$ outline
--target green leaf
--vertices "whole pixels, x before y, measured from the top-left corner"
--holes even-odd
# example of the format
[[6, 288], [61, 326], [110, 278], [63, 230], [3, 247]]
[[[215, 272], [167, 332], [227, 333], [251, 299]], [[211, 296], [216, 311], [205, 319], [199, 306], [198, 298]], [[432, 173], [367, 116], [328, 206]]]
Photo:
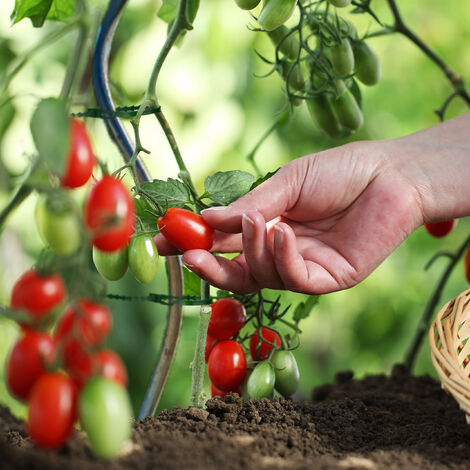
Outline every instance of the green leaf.
[[166, 181], [160, 180], [154, 180], [151, 182], [144, 183], [139, 187], [151, 197], [153, 201], [157, 202], [161, 207], [164, 213], [170, 207], [175, 207], [182, 208], [191, 202], [190, 192], [186, 185], [179, 180], [170, 178]]
[[236, 171], [218, 172], [211, 176], [208, 176], [205, 181], [205, 196], [209, 198], [217, 204], [227, 205], [234, 201], [248, 192], [253, 184], [254, 178], [251, 174], [246, 172], [235, 170]]
[[200, 297], [201, 293], [201, 279], [195, 274], [191, 271], [185, 267], [183, 267], [184, 277], [184, 296], [195, 296]]
[[310, 314], [310, 313], [314, 306], [318, 303], [320, 296], [316, 295], [313, 295], [308, 297], [306, 301], [298, 304], [294, 312], [293, 317], [294, 322], [297, 324], [303, 319], [307, 318]]
[[44, 161], [49, 167], [59, 175], [63, 175], [65, 166], [65, 162], [69, 147], [69, 129], [70, 123], [64, 101], [52, 98], [41, 101], [35, 111], [31, 120], [31, 131], [40, 159]]
[[280, 168], [278, 168], [278, 169], [272, 172], [267, 173], [266, 175], [259, 178], [254, 182], [250, 188], [250, 191], [257, 187], [270, 178], [279, 171]]
[[76, 9], [76, 0], [15, 0], [15, 6], [11, 16], [12, 24], [15, 24], [25, 18], [29, 18], [31, 21], [34, 27], [41, 27], [46, 19], [60, 21], [64, 21], [68, 18], [73, 15]]
[[157, 16], [167, 23], [169, 23], [175, 19], [176, 17], [177, 12], [178, 2], [177, 0], [164, 0], [162, 5], [159, 11]]
[[153, 207], [144, 197], [140, 196], [135, 198], [136, 210], [136, 214], [142, 225], [141, 229], [146, 232], [150, 232], [154, 237], [158, 232], [157, 221], [158, 215]]
[[186, 11], [186, 14], [188, 22], [192, 25], [196, 17], [199, 8], [200, 2], [200, 0], [188, 0]]

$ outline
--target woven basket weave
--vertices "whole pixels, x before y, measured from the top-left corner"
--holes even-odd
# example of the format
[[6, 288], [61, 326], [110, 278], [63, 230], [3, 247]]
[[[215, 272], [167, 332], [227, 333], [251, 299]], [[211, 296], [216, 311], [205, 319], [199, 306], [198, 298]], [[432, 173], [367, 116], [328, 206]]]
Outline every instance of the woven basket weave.
[[450, 301], [441, 309], [431, 327], [429, 333], [432, 361], [442, 383], [442, 388], [449, 392], [457, 401], [462, 409], [466, 414], [467, 423], [470, 424], [470, 305], [470, 288]]

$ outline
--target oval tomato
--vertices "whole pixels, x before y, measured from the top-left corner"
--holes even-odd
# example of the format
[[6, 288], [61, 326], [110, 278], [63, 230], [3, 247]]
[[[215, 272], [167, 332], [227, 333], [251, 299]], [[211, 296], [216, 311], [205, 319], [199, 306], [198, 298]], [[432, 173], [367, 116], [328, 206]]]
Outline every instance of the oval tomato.
[[267, 33], [268, 34], [274, 45], [280, 49], [278, 50], [292, 60], [296, 60], [299, 53], [300, 44], [295, 35], [295, 33], [288, 34], [289, 30], [286, 26], [282, 25], [281, 26]]
[[262, 0], [235, 0], [237, 5], [242, 9], [246, 10], [250, 10], [255, 8], [260, 2]]
[[208, 333], [212, 338], [222, 340], [231, 338], [243, 327], [246, 316], [246, 312], [242, 303], [235, 299], [231, 298], [224, 298], [218, 300], [211, 305], [211, 313], [208, 328]]
[[175, 208], [169, 208], [165, 215], [159, 218], [157, 224], [160, 231], [171, 244], [183, 252], [191, 249], [199, 249], [210, 250], [214, 240], [214, 229], [207, 224], [201, 216], [185, 209]]
[[101, 377], [107, 379], [116, 381], [124, 387], [127, 387], [127, 372], [124, 364], [117, 354], [110, 350], [101, 350], [93, 356], [92, 360], [94, 372]]
[[271, 31], [277, 28], [287, 21], [292, 15], [298, 0], [264, 0], [262, 9], [258, 19], [258, 23], [265, 31]]
[[248, 379], [247, 384], [247, 391], [249, 396], [255, 399], [268, 398], [272, 398], [276, 378], [273, 366], [268, 362], [260, 362], [255, 368]]
[[211, 382], [218, 388], [222, 390], [233, 390], [242, 384], [246, 373], [246, 360], [245, 353], [241, 345], [234, 341], [230, 340], [224, 340], [216, 343], [213, 348], [210, 354], [208, 364], [208, 372]]
[[11, 394], [18, 399], [23, 400], [27, 400], [32, 388], [39, 377], [46, 373], [46, 365], [53, 361], [55, 343], [53, 338], [47, 334], [28, 329], [15, 345], [10, 354], [6, 364], [6, 383]]
[[263, 327], [261, 330], [261, 336], [267, 343], [259, 340], [258, 331], [253, 334], [250, 339], [250, 351], [251, 357], [253, 361], [264, 361], [268, 356], [272, 349], [271, 344], [275, 344], [277, 347], [281, 347], [281, 339], [277, 333], [269, 329]]
[[87, 183], [91, 176], [96, 163], [96, 159], [93, 153], [85, 125], [81, 121], [72, 118], [70, 121], [70, 145], [64, 175], [62, 179], [62, 186], [69, 188], [76, 188], [82, 186]]
[[353, 73], [355, 64], [353, 51], [350, 43], [348, 39], [344, 37], [340, 43], [331, 47], [325, 48], [325, 54], [329, 59], [332, 65], [335, 74], [341, 77], [347, 76]]
[[355, 76], [364, 84], [370, 86], [375, 85], [381, 79], [381, 67], [379, 58], [373, 49], [368, 46], [366, 42], [362, 41], [354, 45], [353, 49], [355, 61]]
[[351, 0], [329, 0], [329, 3], [339, 8], [342, 8], [347, 6], [351, 4]]
[[158, 261], [159, 255], [153, 238], [148, 234], [143, 233], [133, 237], [130, 243], [128, 257], [130, 269], [138, 281], [145, 283], [150, 283], [155, 277], [158, 267]]
[[298, 387], [299, 381], [299, 371], [297, 363], [294, 356], [291, 351], [283, 350], [276, 350], [273, 354], [271, 361], [274, 368], [275, 376], [275, 387], [283, 396], [288, 397], [295, 393]]
[[439, 238], [445, 237], [447, 235], [453, 230], [457, 223], [459, 219], [453, 219], [451, 220], [425, 224], [425, 228], [428, 233], [434, 237]]
[[38, 322], [46, 316], [54, 309], [63, 303], [66, 295], [66, 287], [60, 275], [54, 274], [43, 276], [33, 269], [31, 269], [23, 274], [13, 287], [11, 298], [11, 310], [23, 310], [27, 312], [34, 321]]
[[237, 393], [241, 398], [243, 395], [242, 385], [237, 387], [232, 390], [222, 390], [218, 388], [211, 382], [210, 384], [211, 388], [211, 396], [214, 397], [218, 396], [219, 397], [223, 398], [229, 393]]
[[289, 61], [285, 60], [281, 62], [281, 75], [284, 80], [288, 81], [289, 87], [292, 90], [302, 91], [305, 87], [305, 81], [302, 75], [300, 68], [298, 64], [294, 64]]
[[312, 118], [320, 129], [321, 130], [331, 137], [338, 137], [341, 132], [341, 127], [333, 112], [330, 98], [326, 94], [322, 94], [307, 100], [307, 108]]
[[76, 414], [76, 405], [77, 391], [75, 385], [72, 380], [63, 374], [59, 373], [49, 373], [41, 376], [34, 385], [29, 398], [28, 420], [27, 424], [28, 432], [34, 442], [38, 445], [46, 448], [55, 449], [61, 447], [65, 442], [72, 432], [74, 421]]
[[135, 206], [134, 202], [123, 183], [119, 180], [112, 176], [107, 175], [94, 185], [89, 194], [85, 204], [85, 222], [92, 235], [94, 245], [99, 249], [106, 252], [110, 252], [122, 249], [127, 246], [134, 231]]
[[350, 91], [346, 90], [343, 94], [332, 100], [332, 104], [337, 118], [340, 123], [341, 124], [348, 129], [353, 130], [359, 129], [363, 123], [363, 114], [354, 97]]
[[126, 272], [128, 267], [128, 247], [111, 252], [104, 252], [93, 246], [93, 261], [98, 272], [106, 279], [112, 281], [118, 280], [122, 278]]

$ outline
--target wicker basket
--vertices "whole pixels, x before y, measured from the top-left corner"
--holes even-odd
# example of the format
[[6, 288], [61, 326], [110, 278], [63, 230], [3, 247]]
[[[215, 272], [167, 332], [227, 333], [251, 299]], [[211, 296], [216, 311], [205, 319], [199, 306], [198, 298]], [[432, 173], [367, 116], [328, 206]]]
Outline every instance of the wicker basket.
[[441, 309], [431, 327], [429, 333], [432, 361], [442, 383], [442, 388], [449, 392], [455, 398], [466, 415], [467, 423], [470, 424], [470, 302], [470, 288], [450, 301]]

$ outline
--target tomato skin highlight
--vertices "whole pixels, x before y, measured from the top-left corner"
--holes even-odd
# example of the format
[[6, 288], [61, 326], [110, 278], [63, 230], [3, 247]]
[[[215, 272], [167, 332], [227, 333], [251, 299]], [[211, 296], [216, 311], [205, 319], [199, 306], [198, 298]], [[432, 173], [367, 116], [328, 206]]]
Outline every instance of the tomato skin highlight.
[[13, 348], [7, 360], [6, 367], [6, 382], [9, 392], [16, 398], [22, 400], [27, 399], [35, 383], [42, 375], [46, 373], [46, 366], [53, 360], [55, 345], [55, 341], [49, 334], [38, 332], [28, 329], [24, 334], [17, 342]]
[[235, 299], [231, 298], [224, 298], [218, 300], [211, 305], [212, 310], [208, 326], [208, 335], [215, 339], [223, 340], [232, 338], [244, 325], [246, 317], [246, 312], [242, 303]]
[[458, 219], [450, 219], [452, 220], [430, 223], [424, 225], [427, 232], [432, 236], [436, 238], [442, 238], [449, 234], [455, 227], [457, 225]]
[[223, 398], [229, 393], [237, 393], [242, 398], [243, 394], [242, 386], [238, 386], [232, 390], [225, 391], [227, 390], [222, 390], [218, 388], [211, 382], [210, 384], [211, 386], [211, 396], [214, 397], [218, 396], [219, 397]]
[[105, 252], [98, 249], [97, 247], [93, 246], [93, 261], [98, 272], [107, 280], [113, 281], [121, 279], [127, 271], [128, 267], [128, 247], [111, 252]]
[[148, 234], [143, 233], [133, 237], [130, 243], [128, 255], [129, 267], [137, 280], [143, 283], [150, 283], [154, 278], [157, 272], [159, 255], [153, 238]]
[[249, 396], [255, 399], [268, 398], [272, 398], [275, 382], [275, 373], [272, 364], [268, 362], [262, 362], [257, 364], [247, 381], [247, 391]]
[[28, 432], [34, 442], [39, 446], [51, 449], [56, 449], [61, 447], [73, 431], [74, 418], [76, 414], [77, 390], [72, 380], [63, 374], [59, 373], [49, 373], [41, 376], [34, 385], [29, 398], [28, 420], [27, 424]]
[[211, 382], [218, 388], [222, 390], [232, 390], [241, 385], [245, 377], [246, 371], [246, 360], [245, 353], [241, 345], [234, 341], [230, 340], [224, 340], [216, 343], [211, 351], [208, 362], [208, 372]]
[[56, 274], [52, 274], [47, 276], [40, 276], [33, 268], [23, 274], [16, 282], [12, 290], [11, 301], [10, 305], [12, 310], [24, 310], [29, 314], [31, 318], [37, 322], [41, 320], [64, 301], [66, 294], [66, 288], [64, 282], [60, 276]]
[[[272, 346], [260, 340], [258, 334], [256, 330], [250, 339], [250, 354], [253, 361], [262, 361], [266, 360], [268, 356], [272, 349]], [[278, 334], [273, 331], [263, 327], [261, 330], [261, 337], [270, 343], [274, 344], [278, 347], [282, 346], [281, 345], [281, 340]], [[259, 352], [257, 357], [257, 349], [260, 342], [261, 344], [259, 347]]]
[[122, 182], [111, 175], [106, 175], [92, 187], [85, 204], [85, 222], [92, 235], [94, 245], [102, 251], [111, 252], [122, 249], [127, 246], [134, 231], [135, 204], [128, 191]]
[[96, 163], [96, 159], [93, 153], [88, 135], [84, 123], [71, 117], [70, 122], [70, 147], [66, 162], [66, 167], [64, 175], [62, 179], [62, 186], [69, 188], [75, 188], [80, 187], [87, 183], [91, 176]]
[[167, 212], [164, 216], [159, 218], [157, 224], [160, 231], [171, 244], [183, 252], [192, 249], [199, 249], [210, 250], [213, 244], [215, 234], [214, 229], [207, 224], [201, 216], [185, 209], [175, 208], [169, 208]]
[[288, 397], [295, 393], [298, 387], [300, 378], [298, 366], [294, 356], [291, 351], [283, 350], [276, 350], [273, 354], [271, 361], [274, 368], [275, 376], [275, 387], [283, 396]]

